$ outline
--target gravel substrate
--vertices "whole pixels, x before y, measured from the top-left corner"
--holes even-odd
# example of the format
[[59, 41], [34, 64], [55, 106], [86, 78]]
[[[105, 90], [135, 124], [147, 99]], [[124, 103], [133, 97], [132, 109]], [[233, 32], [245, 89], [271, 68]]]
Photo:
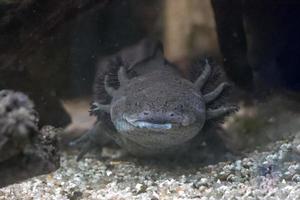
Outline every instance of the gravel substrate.
[[0, 189], [0, 199], [74, 199], [185, 199], [300, 199], [300, 134], [290, 141], [282, 141], [274, 143], [269, 147], [270, 151], [262, 152], [254, 152], [239, 160], [218, 163], [215, 165], [210, 165], [202, 166], [197, 164], [193, 165], [175, 162], [162, 162], [150, 160], [140, 160], [130, 157], [112, 158], [113, 156], [118, 157], [118, 150], [113, 150], [107, 151], [110, 158], [99, 160], [92, 158], [88, 158], [76, 163], [76, 156], [69, 153], [62, 154], [61, 168], [54, 173], [33, 178], [21, 183], [12, 185], [5, 188]]

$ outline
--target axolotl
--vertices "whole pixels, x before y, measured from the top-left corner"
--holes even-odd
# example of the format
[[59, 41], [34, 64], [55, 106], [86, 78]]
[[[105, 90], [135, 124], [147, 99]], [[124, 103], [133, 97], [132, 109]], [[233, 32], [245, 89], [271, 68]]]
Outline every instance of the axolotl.
[[[142, 156], [152, 156], [174, 152], [179, 149], [184, 145], [188, 145], [189, 141], [193, 140], [198, 134], [202, 134], [202, 129], [207, 122], [224, 116], [237, 110], [237, 106], [221, 106], [210, 110], [207, 105], [219, 97], [228, 84], [227, 82], [222, 82], [210, 92], [203, 94], [202, 91], [213, 69], [207, 60], [202, 72], [197, 79], [193, 82], [183, 77], [177, 67], [172, 64], [164, 58], [162, 46], [157, 43], [150, 40], [144, 40], [139, 44], [124, 51], [108, 58], [102, 63], [96, 76], [94, 90], [94, 100], [91, 107], [91, 113], [97, 116], [97, 121], [94, 126], [85, 135], [71, 143], [74, 145], [81, 145], [82, 149], [78, 157], [80, 160], [87, 152], [96, 147], [100, 147], [112, 140], [133, 155]], [[110, 72], [117, 72], [114, 74]]]

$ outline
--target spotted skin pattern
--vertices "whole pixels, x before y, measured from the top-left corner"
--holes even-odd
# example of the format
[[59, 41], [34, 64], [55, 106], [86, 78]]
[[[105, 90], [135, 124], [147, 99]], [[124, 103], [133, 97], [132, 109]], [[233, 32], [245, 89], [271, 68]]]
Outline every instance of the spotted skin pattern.
[[[110, 103], [105, 104], [96, 100], [92, 104], [91, 109], [91, 113], [99, 117], [93, 128], [80, 138], [72, 142], [71, 145], [76, 146], [81, 146], [81, 152], [78, 157], [80, 160], [87, 152], [96, 147], [100, 147], [112, 140], [133, 155], [142, 156], [150, 156], [165, 153], [171, 153], [189, 142], [199, 134], [202, 134], [202, 129], [207, 121], [222, 117], [237, 110], [237, 106], [223, 106], [213, 109], [208, 108], [210, 103], [218, 99], [224, 89], [228, 86], [228, 82], [223, 82], [210, 92], [203, 94], [202, 90], [209, 79], [213, 69], [207, 60], [200, 76], [193, 82], [182, 77], [180, 73], [175, 66], [171, 64], [164, 58], [162, 48], [157, 48], [152, 55], [145, 59], [130, 66], [123, 64], [122, 60], [118, 64], [116, 76], [119, 83], [117, 87], [112, 86], [111, 81], [112, 77], [108, 74], [104, 75], [103, 82], [103, 86], [106, 92], [110, 97]], [[131, 71], [135, 71], [135, 76], [128, 76]], [[116, 55], [113, 59], [117, 60], [116, 57], [120, 60], [120, 56]], [[101, 85], [97, 79], [95, 84]]]

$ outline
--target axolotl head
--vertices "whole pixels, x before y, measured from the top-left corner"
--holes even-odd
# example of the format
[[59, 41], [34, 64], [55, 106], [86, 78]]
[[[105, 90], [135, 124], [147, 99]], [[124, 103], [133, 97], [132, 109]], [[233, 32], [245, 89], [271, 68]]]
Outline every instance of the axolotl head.
[[111, 119], [120, 136], [137, 144], [147, 148], [166, 148], [186, 142], [198, 134], [202, 128], [206, 120], [206, 108], [205, 103], [201, 94], [197, 89], [194, 84], [187, 80], [182, 78], [178, 74], [167, 71], [157, 71], [130, 79], [127, 78], [124, 68], [121, 68], [118, 75], [120, 84], [119, 88], [115, 90], [106, 84], [106, 89], [112, 97], [111, 104], [105, 109], [110, 113]]

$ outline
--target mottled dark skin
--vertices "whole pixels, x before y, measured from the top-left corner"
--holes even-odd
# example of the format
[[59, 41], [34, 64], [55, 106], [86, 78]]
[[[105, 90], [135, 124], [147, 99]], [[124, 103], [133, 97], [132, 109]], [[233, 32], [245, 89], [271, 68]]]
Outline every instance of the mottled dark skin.
[[[149, 156], [158, 155], [164, 153], [171, 153], [175, 150], [185, 145], [197, 135], [202, 133], [201, 131], [207, 121], [231, 113], [238, 108], [234, 106], [221, 107], [214, 109], [209, 109], [207, 104], [217, 99], [224, 89], [228, 84], [224, 82], [207, 94], [202, 94], [201, 90], [204, 86], [211, 73], [211, 66], [207, 61], [204, 70], [194, 83], [182, 77], [179, 71], [164, 58], [161, 48], [156, 48], [153, 54], [138, 62], [130, 66], [123, 65], [127, 63], [121, 60], [117, 76], [120, 85], [116, 88], [110, 84], [110, 78], [107, 74], [104, 79], [104, 87], [106, 91], [111, 97], [110, 104], [104, 104], [97, 100], [93, 102], [92, 109], [92, 113], [98, 116], [98, 120], [94, 127], [86, 134], [73, 143], [73, 145], [84, 144], [79, 159], [92, 148], [98, 145], [102, 145], [111, 139], [131, 154], [141, 156]], [[129, 78], [128, 72], [135, 71], [135, 76]], [[113, 125], [112, 127], [106, 121], [108, 116]], [[103, 112], [108, 114], [104, 120], [102, 113]], [[117, 55], [118, 59], [123, 57]]]

